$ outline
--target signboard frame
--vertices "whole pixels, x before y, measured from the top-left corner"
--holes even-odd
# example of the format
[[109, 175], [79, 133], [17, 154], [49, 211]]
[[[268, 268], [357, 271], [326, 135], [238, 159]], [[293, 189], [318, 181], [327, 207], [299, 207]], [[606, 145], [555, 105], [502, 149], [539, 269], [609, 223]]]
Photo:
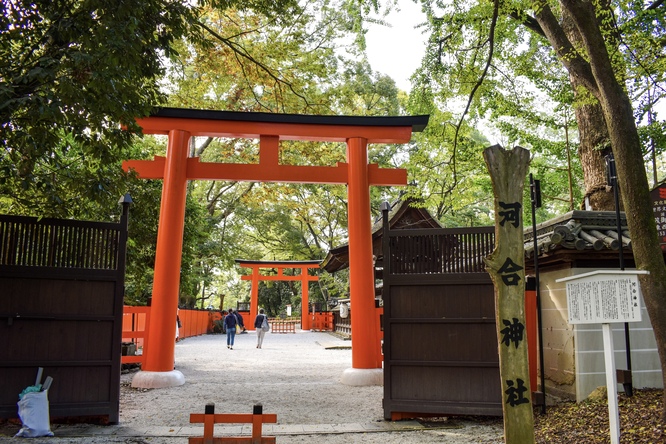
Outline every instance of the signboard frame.
[[[570, 324], [575, 325], [580, 324], [601, 323], [603, 336], [608, 401], [611, 444], [620, 444], [620, 429], [616, 374], [612, 336], [611, 323], [639, 322], [641, 318], [640, 298], [641, 294], [638, 275], [650, 274], [646, 270], [597, 270], [592, 272], [580, 274], [555, 280], [559, 283], [566, 283], [568, 318]], [[627, 303], [634, 308], [630, 316], [621, 316], [621, 310]], [[571, 311], [571, 303], [590, 305], [576, 307], [577, 317], [572, 318]], [[617, 284], [619, 280], [629, 281], [636, 284], [625, 287]], [[582, 290], [590, 290], [591, 294], [582, 294]], [[583, 288], [574, 286], [581, 283], [586, 284]], [[615, 286], [607, 284], [615, 280]], [[586, 319], [581, 319], [581, 312]], [[637, 305], [633, 307], [633, 300]]]
[[566, 283], [567, 304], [568, 312], [568, 323], [573, 325], [582, 324], [641, 322], [641, 310], [640, 299], [641, 293], [638, 275], [647, 274], [647, 271], [639, 270], [598, 270], [581, 274], [559, 279], [556, 281]]
[[653, 206], [653, 211], [658, 233], [658, 238], [662, 251], [666, 252], [666, 183], [663, 183], [651, 190], [650, 194]]

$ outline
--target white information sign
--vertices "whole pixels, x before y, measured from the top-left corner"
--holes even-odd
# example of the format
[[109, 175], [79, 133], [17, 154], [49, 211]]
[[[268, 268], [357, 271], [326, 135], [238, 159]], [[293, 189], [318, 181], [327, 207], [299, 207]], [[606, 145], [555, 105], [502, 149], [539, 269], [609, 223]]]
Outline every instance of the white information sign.
[[617, 402], [617, 381], [615, 375], [615, 353], [613, 349], [613, 332], [610, 326], [611, 322], [637, 322], [641, 320], [641, 288], [638, 282], [638, 274], [648, 274], [648, 272], [639, 270], [599, 270], [589, 273], [579, 274], [567, 278], [557, 279], [557, 282], [567, 282], [567, 307], [569, 311], [569, 324], [600, 324], [604, 339], [604, 361], [606, 365], [606, 388], [608, 392], [608, 416], [610, 427], [610, 444], [620, 444], [620, 414]]
[[606, 373], [606, 381], [608, 393], [609, 419], [611, 444], [620, 444], [620, 429], [619, 412], [617, 398], [617, 383], [616, 378], [611, 323], [637, 322], [641, 320], [640, 303], [640, 286], [638, 280], [638, 274], [648, 274], [648, 271], [633, 270], [629, 271], [623, 270], [599, 270], [593, 272], [573, 276], [566, 278], [558, 279], [557, 282], [566, 282], [567, 300], [570, 324], [578, 324], [601, 323], [602, 327]]
[[641, 321], [640, 288], [637, 275], [647, 273], [639, 270], [624, 271], [600, 270], [594, 272], [577, 275], [557, 280], [557, 282], [566, 282], [566, 288], [568, 312], [568, 323], [573, 324], [614, 323], [637, 322]]

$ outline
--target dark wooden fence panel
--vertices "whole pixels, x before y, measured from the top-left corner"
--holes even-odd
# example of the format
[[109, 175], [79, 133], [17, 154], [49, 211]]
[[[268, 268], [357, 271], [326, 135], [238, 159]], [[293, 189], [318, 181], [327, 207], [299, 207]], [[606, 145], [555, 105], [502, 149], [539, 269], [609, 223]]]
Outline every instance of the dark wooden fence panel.
[[104, 416], [113, 424], [119, 420], [120, 366], [125, 261], [127, 233], [127, 209], [125, 205], [121, 222], [116, 224], [9, 216], [0, 216], [0, 299], [0, 415], [3, 419], [17, 417], [18, 394], [26, 387], [34, 384], [38, 367], [44, 367], [44, 377], [53, 376], [53, 383], [48, 393], [51, 417]]
[[391, 273], [395, 275], [408, 274], [474, 273], [486, 273], [482, 258], [491, 253], [494, 246], [494, 227], [480, 227], [472, 229], [404, 229], [391, 231], [390, 240], [391, 256], [384, 255], [384, 261], [390, 260]]
[[494, 229], [490, 227], [463, 229], [384, 230], [383, 264], [384, 338], [384, 410], [386, 419], [419, 414], [452, 415], [502, 415], [502, 404], [495, 318], [494, 287], [483, 265], [483, 257], [491, 253], [494, 246]]
[[29, 217], [11, 216], [1, 216], [0, 221], [0, 265], [9, 266], [27, 266], [112, 270], [117, 270], [119, 257], [118, 253], [120, 232], [117, 224], [53, 219], [38, 219]]

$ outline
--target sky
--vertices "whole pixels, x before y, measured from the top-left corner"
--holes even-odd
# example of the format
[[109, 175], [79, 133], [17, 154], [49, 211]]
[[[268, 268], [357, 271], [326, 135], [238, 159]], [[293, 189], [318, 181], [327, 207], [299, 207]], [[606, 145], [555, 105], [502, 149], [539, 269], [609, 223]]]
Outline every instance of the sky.
[[[422, 30], [414, 28], [419, 24], [425, 21], [425, 14], [421, 11], [420, 7], [411, 0], [399, 0], [400, 11], [394, 11], [385, 18], [386, 22], [390, 23], [391, 27], [369, 24], [366, 36], [367, 52], [368, 58], [373, 70], [389, 76], [395, 81], [398, 88], [406, 92], [412, 90], [409, 78], [420, 65], [425, 51], [427, 36], [422, 34]], [[655, 109], [662, 120], [666, 114], [666, 100], [662, 100]], [[498, 135], [487, 129], [484, 134], [490, 139], [496, 139]], [[502, 143], [498, 140], [491, 140], [492, 143]]]
[[399, 12], [393, 11], [385, 20], [391, 24], [392, 28], [371, 24], [366, 35], [367, 50], [368, 58], [373, 70], [380, 72], [393, 78], [399, 89], [409, 92], [411, 88], [409, 78], [418, 67], [425, 52], [425, 43], [428, 37], [421, 34], [421, 30], [414, 27], [425, 20], [425, 14], [421, 12], [420, 6], [415, 4], [410, 0], [401, 0], [399, 6], [401, 8]]
[[[418, 24], [425, 21], [425, 14], [421, 11], [420, 7], [411, 0], [399, 0], [400, 11], [395, 11], [388, 15], [385, 20], [392, 25], [391, 27], [369, 24], [366, 38], [368, 58], [373, 70], [380, 72], [393, 78], [400, 89], [407, 92], [411, 90], [409, 78], [418, 67], [425, 52], [425, 45], [427, 38], [420, 29], [414, 29]], [[666, 115], [666, 100], [664, 100], [655, 108], [662, 120]]]

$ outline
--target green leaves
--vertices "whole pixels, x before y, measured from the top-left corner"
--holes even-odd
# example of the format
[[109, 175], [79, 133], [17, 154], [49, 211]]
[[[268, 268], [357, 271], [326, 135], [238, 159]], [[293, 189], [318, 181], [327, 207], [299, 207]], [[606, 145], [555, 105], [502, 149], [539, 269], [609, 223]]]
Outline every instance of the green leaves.
[[103, 167], [122, 158], [129, 146], [131, 133], [120, 128], [121, 123], [135, 129], [134, 118], [148, 114], [153, 106], [164, 101], [157, 80], [162, 71], [160, 53], [168, 53], [171, 42], [187, 30], [188, 9], [179, 2], [146, 1], [136, 4], [132, 2], [80, 1], [42, 2], [39, 6], [15, 2], [8, 4], [0, 32], [0, 144], [3, 153], [0, 162], [12, 176], [8, 181], [34, 185], [34, 190], [58, 190], [58, 196], [45, 196], [32, 204], [33, 210], [54, 214], [63, 212], [49, 204], [49, 200], [56, 206], [66, 199], [55, 175], [61, 166], [59, 159], [73, 150], [93, 169], [98, 162]]

